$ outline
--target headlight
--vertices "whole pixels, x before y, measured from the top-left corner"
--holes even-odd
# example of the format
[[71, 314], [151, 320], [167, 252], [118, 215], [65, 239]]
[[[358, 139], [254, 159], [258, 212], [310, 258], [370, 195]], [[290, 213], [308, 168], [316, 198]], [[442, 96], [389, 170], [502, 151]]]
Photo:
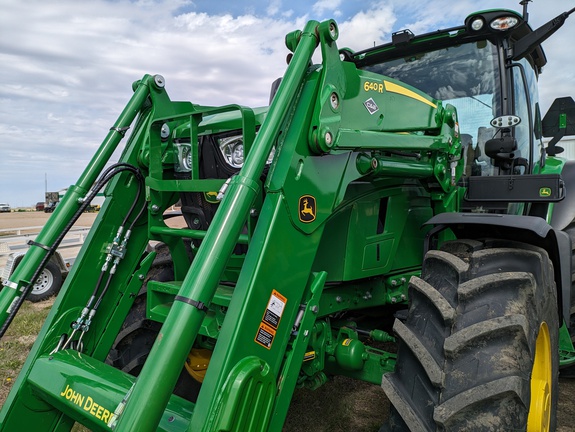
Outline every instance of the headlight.
[[[218, 138], [218, 146], [227, 164], [234, 168], [241, 168], [244, 163], [244, 152], [243, 139], [242, 135], [221, 138]], [[265, 164], [271, 164], [275, 151], [273, 147]]]
[[506, 17], [502, 17], [494, 19], [490, 24], [490, 27], [495, 30], [503, 31], [507, 30], [516, 26], [519, 22], [518, 18], [512, 16], [508, 16]]
[[226, 162], [231, 166], [235, 168], [241, 168], [244, 162], [243, 139], [241, 135], [239, 136], [234, 136], [222, 138], [218, 139], [218, 144], [221, 152]]
[[484, 25], [484, 22], [482, 18], [477, 18], [473, 20], [471, 24], [471, 27], [474, 31], [478, 31], [482, 29]]
[[188, 143], [174, 143], [174, 146], [177, 152], [174, 167], [176, 172], [191, 172], [192, 168], [192, 158], [191, 145]]

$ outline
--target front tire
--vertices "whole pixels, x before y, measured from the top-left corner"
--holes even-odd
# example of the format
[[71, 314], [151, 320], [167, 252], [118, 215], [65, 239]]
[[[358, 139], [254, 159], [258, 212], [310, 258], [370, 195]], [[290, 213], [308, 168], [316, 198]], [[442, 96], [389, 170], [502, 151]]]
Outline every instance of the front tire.
[[[174, 277], [173, 263], [167, 245], [159, 244], [156, 248], [157, 255], [146, 277], [144, 285], [135, 299], [107, 358], [107, 363], [122, 371], [137, 377], [140, 373], [161, 328], [161, 324], [146, 317], [147, 285], [149, 280], [163, 282], [172, 281]], [[183, 367], [173, 393], [195, 403], [200, 387], [200, 383], [193, 379]]]
[[383, 377], [382, 386], [393, 406], [388, 424], [383, 427], [384, 431], [492, 431], [496, 430], [539, 431], [554, 431], [558, 392], [558, 312], [552, 264], [545, 250], [525, 244], [497, 241], [458, 240], [444, 244], [442, 250], [429, 252], [425, 257], [421, 277], [410, 280], [410, 308], [405, 323], [396, 320], [394, 328], [399, 340], [396, 371]]

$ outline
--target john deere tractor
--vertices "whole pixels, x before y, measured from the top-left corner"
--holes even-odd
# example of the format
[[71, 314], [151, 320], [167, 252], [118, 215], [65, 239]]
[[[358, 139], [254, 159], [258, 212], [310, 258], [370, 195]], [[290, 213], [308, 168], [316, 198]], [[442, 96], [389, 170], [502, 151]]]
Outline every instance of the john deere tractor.
[[[469, 15], [461, 26], [418, 36], [406, 30], [394, 34], [391, 43], [356, 52], [337, 48], [338, 27], [335, 21], [313, 22], [285, 36], [290, 59], [284, 77], [273, 84], [270, 107], [206, 106], [170, 100], [162, 75], [147, 75], [133, 84], [133, 96], [78, 181], [72, 186], [0, 293], [0, 321], [3, 334], [65, 234], [101, 189], [107, 198], [0, 413], [0, 431], [69, 431], [76, 421], [95, 431], [281, 431], [295, 388], [319, 388], [333, 376], [342, 375], [382, 386], [393, 407], [382, 431], [555, 431], [559, 370], [575, 364], [572, 275], [575, 228], [575, 163], [561, 158], [560, 137], [575, 134], [575, 104], [571, 98], [557, 99], [546, 116], [540, 114], [536, 81], [546, 60], [540, 44], [558, 29], [575, 8], [536, 30], [529, 27], [525, 5], [522, 14], [508, 10], [486, 10]], [[119, 163], [109, 164], [110, 157], [127, 136]], [[322, 64], [310, 62], [315, 49], [321, 50]]]

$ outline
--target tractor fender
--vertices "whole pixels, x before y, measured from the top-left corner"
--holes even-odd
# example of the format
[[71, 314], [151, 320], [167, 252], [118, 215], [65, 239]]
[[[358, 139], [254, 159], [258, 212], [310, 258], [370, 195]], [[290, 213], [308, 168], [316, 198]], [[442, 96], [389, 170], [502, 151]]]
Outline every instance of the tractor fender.
[[575, 160], [569, 160], [564, 164], [561, 175], [565, 185], [566, 195], [562, 201], [558, 202], [553, 205], [553, 211], [551, 219], [551, 225], [556, 229], [562, 230], [574, 221], [575, 217]]
[[571, 241], [568, 234], [548, 224], [544, 219], [533, 216], [508, 215], [504, 214], [448, 213], [441, 213], [428, 220], [424, 225], [435, 225], [427, 234], [424, 251], [431, 249], [436, 235], [447, 228], [451, 230], [457, 238], [465, 239], [495, 238], [531, 244], [545, 249], [553, 263], [555, 280], [558, 293], [560, 323], [564, 320], [569, 326], [571, 289], [571, 256], [572, 252]]

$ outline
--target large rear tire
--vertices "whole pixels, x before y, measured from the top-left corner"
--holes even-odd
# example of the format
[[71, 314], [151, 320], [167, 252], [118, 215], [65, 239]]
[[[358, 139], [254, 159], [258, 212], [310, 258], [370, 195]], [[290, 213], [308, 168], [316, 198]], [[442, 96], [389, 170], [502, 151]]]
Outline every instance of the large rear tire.
[[381, 429], [387, 431], [500, 431], [504, 430], [527, 431], [555, 431], [558, 390], [558, 312], [552, 264], [545, 250], [525, 244], [496, 241], [459, 240], [447, 243], [438, 251], [430, 251], [425, 257], [421, 278], [413, 278], [410, 283], [410, 308], [405, 323], [395, 320], [394, 329], [398, 337], [398, 353], [396, 371], [383, 377], [382, 386], [393, 406], [389, 422]]
[[[564, 230], [569, 236], [571, 240], [572, 251], [571, 252], [571, 267], [572, 271], [571, 280], [570, 315], [569, 319], [570, 323], [569, 330], [572, 342], [575, 346], [575, 222], [566, 227]], [[575, 364], [561, 369], [561, 376], [567, 378], [575, 378]]]
[[570, 236], [572, 249], [571, 256], [571, 265], [572, 269], [571, 286], [571, 294], [570, 317], [570, 325], [571, 339], [575, 344], [575, 223], [573, 223], [563, 230]]

